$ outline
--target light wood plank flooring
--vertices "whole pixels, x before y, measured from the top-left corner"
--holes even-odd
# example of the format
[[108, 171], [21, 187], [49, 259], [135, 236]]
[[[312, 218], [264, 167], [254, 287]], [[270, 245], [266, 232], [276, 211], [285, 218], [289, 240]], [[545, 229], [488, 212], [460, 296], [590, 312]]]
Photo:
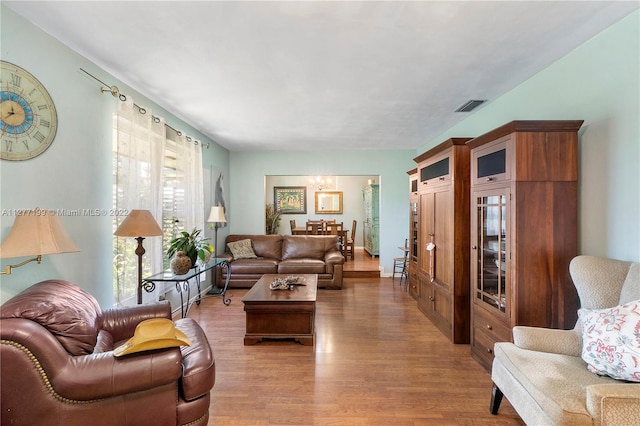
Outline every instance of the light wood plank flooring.
[[375, 258], [370, 255], [361, 247], [355, 247], [353, 260], [350, 256], [343, 266], [343, 276], [350, 278], [376, 278], [380, 276], [379, 263], [379, 258], [375, 256]]
[[224, 306], [218, 297], [204, 299], [200, 306], [194, 305], [189, 315], [201, 324], [208, 336], [216, 357], [216, 383], [212, 391], [209, 425], [523, 425], [505, 397], [498, 417], [488, 412], [491, 386], [490, 375], [469, 356], [469, 345], [453, 345], [419, 312], [413, 299], [395, 282], [388, 278], [348, 278], [342, 290], [319, 290], [316, 312], [316, 343], [314, 347], [305, 346], [289, 341], [269, 341], [250, 346], [243, 346], [245, 316], [241, 299], [247, 290], [229, 290], [233, 300], [230, 306]]

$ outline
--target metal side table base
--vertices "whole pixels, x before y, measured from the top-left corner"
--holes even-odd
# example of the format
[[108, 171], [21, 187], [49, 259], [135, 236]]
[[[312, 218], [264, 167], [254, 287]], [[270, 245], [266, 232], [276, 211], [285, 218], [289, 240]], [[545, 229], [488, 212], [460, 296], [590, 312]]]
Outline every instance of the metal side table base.
[[[215, 285], [207, 292], [207, 295], [214, 296], [221, 296], [222, 298], [223, 304], [228, 306], [231, 302], [231, 299], [226, 296], [230, 279], [230, 267], [229, 263], [226, 259], [220, 262], [215, 265], [226, 269], [227, 273], [226, 272], [225, 286], [221, 289]], [[217, 275], [217, 270], [213, 273]]]
[[[200, 274], [213, 269], [218, 265], [229, 269], [229, 262], [225, 259], [217, 258], [210, 260], [209, 264], [199, 265], [190, 269], [188, 273], [181, 275], [177, 275], [169, 270], [147, 277], [142, 280], [142, 289], [148, 292], [155, 291], [156, 283], [165, 282], [171, 282], [175, 283], [175, 288], [180, 297], [181, 311], [181, 317], [185, 319], [193, 302], [200, 305], [202, 298]], [[228, 287], [230, 274], [227, 274], [227, 278], [224, 289], [217, 295], [221, 295], [224, 304], [229, 305], [232, 301], [226, 297], [226, 292]], [[189, 280], [193, 278], [197, 287], [197, 296], [194, 302], [191, 301]]]

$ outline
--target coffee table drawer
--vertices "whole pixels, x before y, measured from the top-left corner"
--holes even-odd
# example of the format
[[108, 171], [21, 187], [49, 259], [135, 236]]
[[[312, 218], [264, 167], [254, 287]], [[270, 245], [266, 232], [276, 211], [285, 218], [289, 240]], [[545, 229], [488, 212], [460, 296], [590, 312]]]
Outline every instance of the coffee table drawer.
[[305, 275], [305, 286], [297, 287], [292, 290], [270, 290], [269, 285], [279, 275], [265, 275], [259, 280], [243, 299], [246, 316], [246, 331], [244, 341], [244, 345], [250, 345], [266, 339], [282, 339], [287, 338], [296, 340], [304, 345], [313, 345], [315, 338], [315, 314], [317, 283], [317, 275]]

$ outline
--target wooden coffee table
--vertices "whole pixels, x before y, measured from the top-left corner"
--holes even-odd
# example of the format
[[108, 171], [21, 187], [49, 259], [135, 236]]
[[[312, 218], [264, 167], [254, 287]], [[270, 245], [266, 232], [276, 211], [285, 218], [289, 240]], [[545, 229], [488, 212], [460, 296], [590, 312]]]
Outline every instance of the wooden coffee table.
[[314, 345], [315, 329], [314, 323], [317, 288], [317, 274], [293, 274], [305, 278], [305, 285], [296, 285], [293, 290], [271, 290], [268, 285], [277, 278], [286, 277], [290, 274], [267, 274], [262, 277], [246, 294], [242, 299], [246, 316], [246, 331], [244, 341], [244, 345], [251, 345], [268, 338], [289, 338], [294, 339], [304, 345]]

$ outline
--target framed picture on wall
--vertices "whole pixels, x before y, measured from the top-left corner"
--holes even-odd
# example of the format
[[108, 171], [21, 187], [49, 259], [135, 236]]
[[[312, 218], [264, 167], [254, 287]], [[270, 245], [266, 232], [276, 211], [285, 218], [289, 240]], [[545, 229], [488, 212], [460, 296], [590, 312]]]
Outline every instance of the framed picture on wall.
[[287, 186], [285, 187], [274, 187], [274, 204], [277, 212], [284, 214], [306, 214], [306, 186]]
[[315, 192], [315, 214], [343, 214], [343, 193], [339, 191], [323, 191], [321, 192]]

